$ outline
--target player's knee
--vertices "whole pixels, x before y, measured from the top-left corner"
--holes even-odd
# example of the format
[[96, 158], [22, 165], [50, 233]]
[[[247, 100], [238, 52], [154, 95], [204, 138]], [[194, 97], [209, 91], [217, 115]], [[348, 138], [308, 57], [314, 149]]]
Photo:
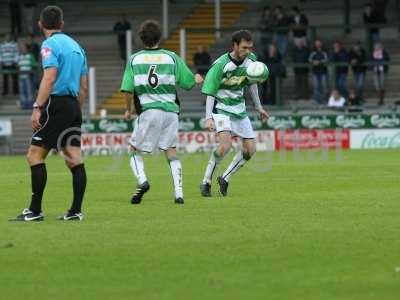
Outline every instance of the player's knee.
[[255, 151], [243, 151], [242, 156], [243, 154], [243, 159], [247, 161], [249, 161], [253, 155], [254, 155]]
[[39, 152], [35, 151], [36, 150], [29, 149], [27, 154], [26, 157], [27, 161], [31, 166], [34, 165], [41, 163], [43, 163], [43, 159]]
[[220, 145], [218, 153], [221, 157], [225, 156], [229, 151], [230, 150], [232, 145], [231, 144], [230, 142], [222, 142]]

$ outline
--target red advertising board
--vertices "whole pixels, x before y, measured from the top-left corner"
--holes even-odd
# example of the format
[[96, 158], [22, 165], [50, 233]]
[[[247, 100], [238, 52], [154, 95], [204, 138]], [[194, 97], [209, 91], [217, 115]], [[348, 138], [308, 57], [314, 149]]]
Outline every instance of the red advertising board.
[[344, 149], [348, 149], [350, 142], [349, 133], [349, 129], [327, 129], [323, 130], [313, 129], [299, 129], [294, 130], [288, 129], [290, 130], [275, 130], [275, 148], [276, 150], [313, 149], [335, 149], [339, 148]]

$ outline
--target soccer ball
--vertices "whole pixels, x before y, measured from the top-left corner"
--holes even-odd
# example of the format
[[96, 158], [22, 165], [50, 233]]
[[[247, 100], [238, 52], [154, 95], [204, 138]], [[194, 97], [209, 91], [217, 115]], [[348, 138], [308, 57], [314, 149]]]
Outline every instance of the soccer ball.
[[269, 72], [268, 68], [267, 67], [264, 63], [257, 61], [250, 63], [246, 69], [246, 75], [249, 81], [253, 83], [259, 83], [264, 81], [268, 78]]

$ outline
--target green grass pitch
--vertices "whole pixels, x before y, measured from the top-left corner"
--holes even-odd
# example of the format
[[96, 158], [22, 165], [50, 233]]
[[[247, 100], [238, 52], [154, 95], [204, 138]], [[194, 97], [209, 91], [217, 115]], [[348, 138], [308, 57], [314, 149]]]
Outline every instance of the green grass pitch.
[[[172, 186], [168, 167], [163, 156], [149, 157], [145, 159], [151, 189], [140, 206], [132, 206], [129, 202], [135, 183], [126, 157], [87, 157], [86, 162], [88, 174], [88, 185], [84, 208], [86, 218], [84, 222], [61, 223], [54, 218], [69, 207], [71, 196], [71, 178], [60, 157], [48, 157], [48, 183], [43, 202], [45, 221], [41, 223], [25, 223], [7, 222], [26, 206], [30, 195], [30, 175], [24, 157], [0, 157], [1, 204], [0, 209], [0, 299], [280, 299], [386, 299], [400, 299], [400, 162], [398, 150], [330, 152], [326, 158], [318, 152], [282, 153], [260, 153], [232, 178], [228, 198], [218, 197], [215, 184], [213, 190], [215, 197], [208, 199], [200, 198], [198, 189], [208, 157], [204, 154], [183, 155], [185, 206], [173, 205]], [[223, 167], [228, 164], [230, 157], [224, 161]]]

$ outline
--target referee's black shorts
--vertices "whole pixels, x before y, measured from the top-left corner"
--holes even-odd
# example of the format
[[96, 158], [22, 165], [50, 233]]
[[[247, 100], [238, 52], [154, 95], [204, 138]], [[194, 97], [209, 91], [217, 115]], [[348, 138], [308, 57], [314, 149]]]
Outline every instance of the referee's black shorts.
[[81, 136], [82, 114], [79, 102], [76, 97], [68, 96], [57, 96], [51, 95], [43, 107], [40, 120], [41, 128], [33, 134], [31, 141], [31, 145], [39, 146], [49, 150], [54, 149], [60, 150], [60, 148], [67, 146], [73, 146], [80, 147], [81, 143]]

